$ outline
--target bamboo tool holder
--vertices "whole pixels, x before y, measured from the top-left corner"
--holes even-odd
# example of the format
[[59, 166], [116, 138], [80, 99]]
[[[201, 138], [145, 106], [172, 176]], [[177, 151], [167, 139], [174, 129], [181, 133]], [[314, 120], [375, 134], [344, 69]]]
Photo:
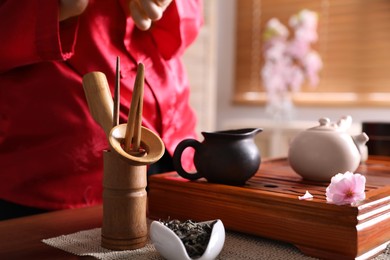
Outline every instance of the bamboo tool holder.
[[[84, 76], [83, 83], [90, 111], [95, 120], [102, 126], [106, 133], [111, 149], [103, 152], [104, 167], [103, 182], [103, 218], [101, 246], [113, 250], [131, 250], [144, 247], [147, 241], [148, 233], [146, 217], [147, 194], [145, 189], [147, 184], [147, 165], [158, 161], [162, 156], [165, 150], [162, 140], [152, 131], [140, 125], [142, 120], [130, 121], [126, 124], [116, 125], [113, 118], [113, 107], [118, 107], [119, 97], [115, 98], [117, 104], [112, 104], [112, 99], [104, 74], [99, 72], [93, 72]], [[131, 140], [139, 140], [139, 147], [129, 153], [125, 149], [126, 134], [131, 129], [140, 129], [132, 134]], [[142, 119], [140, 106], [142, 105], [142, 95], [137, 94], [132, 97], [132, 102], [137, 103], [136, 109], [131, 108], [129, 114], [134, 114], [136, 119]], [[143, 94], [143, 66], [139, 65], [135, 87], [135, 92]]]

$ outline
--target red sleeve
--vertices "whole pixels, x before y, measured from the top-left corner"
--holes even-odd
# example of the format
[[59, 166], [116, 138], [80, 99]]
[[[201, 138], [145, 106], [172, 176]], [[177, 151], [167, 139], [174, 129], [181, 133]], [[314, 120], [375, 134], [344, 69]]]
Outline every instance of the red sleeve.
[[71, 56], [76, 38], [77, 24], [77, 19], [70, 19], [60, 24], [58, 21], [58, 1], [50, 0], [0, 0], [0, 34], [2, 39], [0, 42], [0, 71], [5, 71], [17, 67], [42, 61], [67, 59]]
[[[202, 8], [203, 0], [174, 0], [165, 11], [161, 19], [153, 23], [150, 32], [160, 54], [164, 59], [168, 60], [175, 55], [181, 55], [184, 51], [195, 39], [203, 23]], [[129, 0], [120, 0], [122, 6], [126, 15], [130, 17], [130, 12], [128, 4]]]
[[180, 30], [183, 41], [185, 47], [187, 47], [194, 41], [197, 36], [200, 29], [203, 24], [202, 0], [177, 0], [173, 2], [177, 3], [176, 4], [180, 19]]
[[202, 9], [202, 0], [175, 0], [171, 4], [164, 13], [162, 19], [154, 23], [151, 30], [152, 36], [162, 57], [169, 60], [173, 55], [182, 54], [185, 49], [193, 42], [197, 35], [203, 22]]

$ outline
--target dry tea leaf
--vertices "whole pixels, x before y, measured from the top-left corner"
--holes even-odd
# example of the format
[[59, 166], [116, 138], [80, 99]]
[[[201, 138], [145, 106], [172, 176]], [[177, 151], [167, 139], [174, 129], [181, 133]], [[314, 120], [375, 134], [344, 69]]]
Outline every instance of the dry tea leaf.
[[198, 223], [191, 220], [187, 220], [183, 222], [176, 220], [159, 221], [169, 228], [180, 238], [184, 245], [188, 254], [190, 258], [198, 257], [202, 256], [206, 249], [211, 235], [212, 227], [215, 222], [209, 223], [206, 222]]

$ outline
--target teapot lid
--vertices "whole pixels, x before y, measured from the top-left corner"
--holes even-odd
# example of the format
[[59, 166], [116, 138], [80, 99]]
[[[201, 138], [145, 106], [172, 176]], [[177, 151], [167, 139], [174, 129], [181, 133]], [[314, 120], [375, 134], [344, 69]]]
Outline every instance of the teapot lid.
[[351, 126], [352, 122], [352, 117], [350, 116], [342, 116], [336, 123], [332, 123], [329, 118], [325, 117], [320, 118], [318, 121], [320, 125], [307, 129], [310, 130], [331, 131], [345, 131]]

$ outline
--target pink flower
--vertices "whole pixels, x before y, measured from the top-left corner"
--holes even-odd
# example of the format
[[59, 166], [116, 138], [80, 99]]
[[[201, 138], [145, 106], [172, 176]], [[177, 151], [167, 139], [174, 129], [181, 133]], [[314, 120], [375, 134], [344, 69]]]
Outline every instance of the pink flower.
[[286, 40], [289, 34], [289, 32], [287, 28], [276, 18], [272, 18], [267, 22], [266, 29], [264, 33], [264, 37], [266, 41], [270, 40], [271, 39]]
[[318, 20], [318, 16], [317, 13], [306, 9], [303, 10], [302, 10], [297, 14], [292, 16], [289, 21], [289, 25], [293, 28], [295, 29], [295, 37], [300, 40], [307, 41], [308, 43], [312, 43], [316, 41], [317, 41], [318, 37], [316, 29], [317, 29]]
[[306, 68], [306, 72], [310, 85], [313, 87], [317, 86], [319, 82], [318, 72], [322, 69], [323, 64], [321, 59], [317, 52], [313, 51], [311, 51], [307, 53], [302, 62], [303, 66]]
[[366, 177], [358, 173], [353, 173], [348, 171], [343, 174], [339, 173], [332, 177], [330, 185], [326, 188], [326, 198], [328, 202], [333, 203], [339, 205], [344, 205], [348, 204], [353, 205], [365, 199], [365, 189]]
[[265, 89], [267, 93], [267, 111], [274, 116], [280, 111], [282, 115], [285, 111], [289, 111], [293, 101], [288, 100], [290, 92], [295, 93], [299, 92], [306, 79], [313, 88], [319, 84], [319, 78], [318, 74], [322, 67], [322, 61], [318, 53], [311, 49], [311, 44], [317, 41], [318, 37], [317, 32], [317, 27], [318, 17], [317, 13], [304, 9], [297, 14], [292, 16], [289, 22], [294, 34], [289, 38], [289, 29], [276, 18], [270, 19], [265, 26], [263, 35], [264, 39], [263, 51], [264, 63], [261, 71], [261, 75]]

